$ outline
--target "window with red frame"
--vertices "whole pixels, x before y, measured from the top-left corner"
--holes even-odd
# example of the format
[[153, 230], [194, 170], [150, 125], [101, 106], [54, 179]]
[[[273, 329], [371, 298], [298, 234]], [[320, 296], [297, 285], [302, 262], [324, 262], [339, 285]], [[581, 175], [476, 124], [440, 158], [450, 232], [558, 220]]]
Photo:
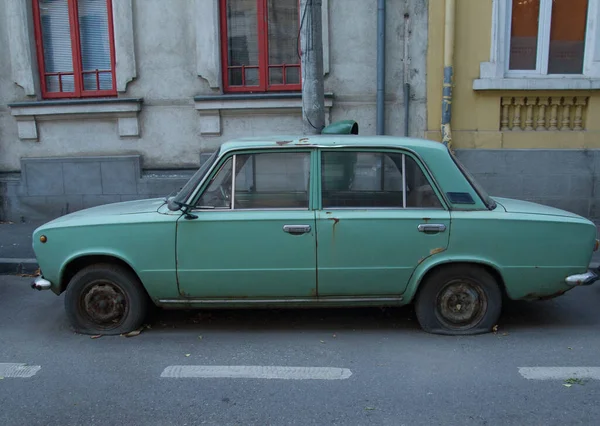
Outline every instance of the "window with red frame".
[[114, 46], [114, 38], [111, 0], [33, 0], [33, 7], [37, 50], [41, 81], [42, 93], [43, 98], [76, 98], [85, 97], [116, 96]]
[[299, 13], [299, 0], [221, 0], [221, 17], [223, 72], [224, 90], [229, 92], [301, 91], [301, 80], [300, 59], [298, 55]]

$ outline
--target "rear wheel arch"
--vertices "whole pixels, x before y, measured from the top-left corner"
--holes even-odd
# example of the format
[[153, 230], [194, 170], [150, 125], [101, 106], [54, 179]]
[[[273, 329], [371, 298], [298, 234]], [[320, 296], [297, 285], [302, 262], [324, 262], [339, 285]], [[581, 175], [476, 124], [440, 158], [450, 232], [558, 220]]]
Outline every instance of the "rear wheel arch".
[[464, 260], [460, 261], [450, 261], [450, 260], [432, 265], [421, 274], [414, 286], [414, 291], [411, 292], [410, 296], [410, 300], [414, 300], [418, 293], [423, 283], [433, 274], [442, 269], [449, 268], [455, 266], [478, 267], [483, 268], [487, 272], [494, 277], [502, 293], [503, 297], [509, 298], [506, 288], [505, 282], [503, 277], [499, 270], [494, 266], [488, 263], [480, 261], [468, 261]]

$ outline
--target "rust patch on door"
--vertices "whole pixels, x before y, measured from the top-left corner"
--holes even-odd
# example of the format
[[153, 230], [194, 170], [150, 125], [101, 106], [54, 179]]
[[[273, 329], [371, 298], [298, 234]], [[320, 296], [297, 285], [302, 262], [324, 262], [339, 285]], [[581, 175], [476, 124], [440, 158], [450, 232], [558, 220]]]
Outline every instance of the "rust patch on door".
[[445, 251], [447, 249], [442, 247], [441, 247], [439, 248], [435, 248], [430, 251], [430, 255], [433, 255], [438, 254]]
[[339, 222], [340, 221], [339, 218], [331, 217], [332, 218], [328, 218], [328, 220], [332, 220], [334, 222], [332, 228], [333, 238], [335, 239], [336, 226]]

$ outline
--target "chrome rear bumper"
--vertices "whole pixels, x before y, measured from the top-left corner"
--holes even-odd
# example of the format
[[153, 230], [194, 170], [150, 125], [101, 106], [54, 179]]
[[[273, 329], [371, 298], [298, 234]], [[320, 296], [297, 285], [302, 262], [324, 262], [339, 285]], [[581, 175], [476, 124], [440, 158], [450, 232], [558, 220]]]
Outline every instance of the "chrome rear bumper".
[[45, 279], [41, 276], [38, 276], [32, 281], [31, 286], [34, 289], [40, 291], [45, 290], [49, 290], [51, 287], [51, 282]]
[[591, 285], [599, 279], [599, 276], [597, 272], [589, 270], [585, 273], [573, 275], [566, 277], [565, 282], [567, 285], [574, 286], [584, 286]]

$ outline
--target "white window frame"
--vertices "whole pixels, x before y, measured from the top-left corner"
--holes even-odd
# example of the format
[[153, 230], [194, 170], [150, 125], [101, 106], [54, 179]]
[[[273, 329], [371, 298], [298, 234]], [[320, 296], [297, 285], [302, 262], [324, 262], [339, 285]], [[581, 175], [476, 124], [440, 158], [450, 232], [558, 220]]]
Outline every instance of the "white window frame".
[[589, 0], [587, 20], [583, 70], [583, 74], [547, 74], [551, 19], [551, 0], [540, 0], [540, 23], [538, 33], [538, 50], [536, 70], [509, 70], [511, 17], [512, 13], [512, 0], [493, 0], [492, 25], [490, 57], [490, 61], [480, 63], [480, 78], [473, 81], [473, 90], [559, 90], [563, 89], [578, 90], [600, 89], [600, 0]]

